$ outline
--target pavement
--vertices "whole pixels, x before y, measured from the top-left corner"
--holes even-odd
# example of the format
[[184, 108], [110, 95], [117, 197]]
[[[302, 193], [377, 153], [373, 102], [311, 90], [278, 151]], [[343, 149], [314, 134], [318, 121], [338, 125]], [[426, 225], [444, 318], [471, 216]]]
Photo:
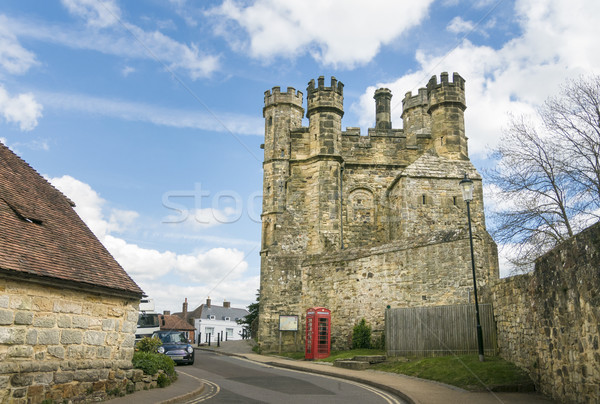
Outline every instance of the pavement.
[[[211, 347], [205, 346], [195, 349], [211, 351], [219, 354], [239, 357], [270, 366], [278, 367], [337, 377], [362, 383], [384, 390], [414, 404], [448, 404], [452, 403], [469, 404], [505, 403], [510, 404], [547, 404], [556, 402], [539, 393], [531, 392], [494, 392], [490, 391], [476, 392], [471, 392], [449, 385], [408, 376], [372, 370], [352, 370], [334, 367], [330, 363], [296, 360], [274, 356], [260, 355], [252, 352], [252, 340], [222, 342], [219, 348], [214, 343]], [[201, 380], [185, 373], [185, 368], [181, 368], [178, 379], [175, 383], [165, 388], [136, 392], [127, 396], [109, 400], [110, 404], [129, 404], [133, 402], [171, 404], [185, 401], [202, 394], [204, 387]]]

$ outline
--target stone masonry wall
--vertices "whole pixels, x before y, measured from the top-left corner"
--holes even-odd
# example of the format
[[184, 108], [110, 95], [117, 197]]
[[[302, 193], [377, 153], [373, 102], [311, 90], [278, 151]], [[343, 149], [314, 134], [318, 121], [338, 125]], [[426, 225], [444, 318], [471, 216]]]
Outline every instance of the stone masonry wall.
[[108, 391], [126, 387], [129, 378], [134, 376], [131, 361], [133, 354], [139, 301], [107, 296], [0, 278], [0, 403], [38, 403], [47, 398], [60, 402], [65, 399], [79, 400], [91, 395], [103, 398]]
[[[263, 310], [263, 295], [267, 300], [264, 312], [277, 316], [281, 314], [298, 314], [300, 321], [299, 336], [284, 332], [282, 344], [284, 350], [293, 350], [304, 338], [304, 328], [306, 309], [313, 307], [326, 307], [332, 311], [332, 349], [349, 349], [353, 326], [364, 317], [376, 334], [384, 328], [384, 312], [387, 305], [394, 307], [414, 307], [468, 303], [472, 292], [472, 275], [469, 257], [470, 250], [467, 232], [463, 231], [437, 233], [369, 248], [352, 248], [333, 254], [313, 255], [301, 261], [278, 262], [277, 271], [264, 270], [264, 274], [278, 274], [275, 278], [261, 279], [261, 285], [274, 290], [261, 290], [261, 310]], [[479, 286], [497, 278], [497, 265], [485, 259], [495, 253], [495, 245], [486, 233], [475, 232], [476, 265]], [[278, 336], [276, 318], [260, 318], [262, 330], [260, 343], [262, 348], [268, 350], [277, 350]], [[277, 292], [283, 294], [274, 300], [280, 303], [276, 307], [271, 299]], [[297, 270], [290, 270], [293, 265]]]
[[561, 402], [600, 403], [600, 224], [596, 224], [545, 255], [536, 262], [535, 269], [532, 273], [501, 279], [491, 288], [497, 325], [499, 351], [501, 356], [527, 370], [541, 391]]

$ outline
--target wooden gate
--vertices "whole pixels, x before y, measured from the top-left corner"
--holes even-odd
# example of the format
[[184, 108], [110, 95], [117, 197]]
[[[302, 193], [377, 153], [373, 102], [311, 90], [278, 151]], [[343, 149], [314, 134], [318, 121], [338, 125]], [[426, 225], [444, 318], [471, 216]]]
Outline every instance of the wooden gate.
[[[438, 356], [454, 354], [463, 354], [478, 353], [475, 308], [473, 304], [468, 305], [460, 305], [387, 309], [385, 315], [386, 348], [388, 356]], [[479, 307], [485, 355], [495, 355], [497, 348], [496, 330], [492, 306], [491, 304], [480, 304]]]

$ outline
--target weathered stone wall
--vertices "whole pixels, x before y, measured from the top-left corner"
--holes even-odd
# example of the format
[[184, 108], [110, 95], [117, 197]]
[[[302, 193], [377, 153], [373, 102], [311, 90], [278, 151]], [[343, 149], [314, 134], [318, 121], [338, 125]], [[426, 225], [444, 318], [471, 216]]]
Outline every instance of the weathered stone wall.
[[[294, 350], [296, 342], [304, 340], [304, 326], [306, 310], [312, 307], [326, 307], [332, 311], [332, 349], [346, 349], [350, 347], [352, 330], [356, 322], [364, 317], [376, 332], [384, 329], [384, 312], [387, 305], [394, 307], [417, 307], [469, 303], [473, 288], [468, 233], [464, 230], [459, 232], [442, 232], [373, 247], [353, 248], [333, 254], [321, 254], [294, 261], [269, 260], [274, 266], [262, 272], [272, 277], [261, 279], [261, 292], [261, 346], [267, 350], [277, 350], [279, 334], [276, 325], [279, 314], [294, 314], [299, 315], [301, 328], [297, 337], [290, 333], [283, 333], [283, 350]], [[497, 263], [486, 259], [495, 253], [495, 245], [487, 233], [475, 231], [476, 267], [479, 285], [485, 285], [498, 277]]]
[[133, 355], [139, 301], [107, 296], [0, 278], [0, 403], [38, 403], [45, 399], [60, 401], [64, 399], [79, 399], [89, 395], [101, 396], [112, 390], [126, 386], [128, 379], [133, 376], [131, 360]]
[[501, 279], [492, 287], [493, 304], [497, 323], [499, 352], [501, 356], [527, 370], [541, 391], [562, 402], [600, 403], [600, 224], [596, 224], [537, 260], [533, 273]]

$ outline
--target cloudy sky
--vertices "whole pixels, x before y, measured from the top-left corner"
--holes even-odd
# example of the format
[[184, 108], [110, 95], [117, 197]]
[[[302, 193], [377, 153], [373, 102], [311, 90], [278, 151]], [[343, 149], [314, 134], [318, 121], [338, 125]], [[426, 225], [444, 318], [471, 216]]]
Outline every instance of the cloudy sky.
[[412, 1], [306, 0], [299, 3], [285, 0], [143, 1], [103, 0], [3, 0], [0, 6], [0, 139], [78, 204], [77, 212], [144, 291], [156, 300], [158, 310], [178, 311], [185, 296], [193, 309], [210, 296], [215, 304], [229, 299], [233, 306], [244, 307], [254, 300], [259, 283], [260, 197], [262, 188], [263, 92], [275, 86], [305, 90], [309, 79], [334, 76], [344, 83], [345, 111], [343, 126], [361, 126], [363, 133], [374, 124], [373, 91], [380, 86], [392, 89], [393, 127], [400, 127], [401, 100], [406, 92], [419, 90], [433, 74], [458, 71], [466, 80], [466, 128], [472, 160], [479, 169], [491, 164], [486, 158], [487, 149], [496, 143], [510, 113], [530, 113], [568, 79], [583, 74], [599, 74], [600, 3], [596, 0], [432, 0]]

